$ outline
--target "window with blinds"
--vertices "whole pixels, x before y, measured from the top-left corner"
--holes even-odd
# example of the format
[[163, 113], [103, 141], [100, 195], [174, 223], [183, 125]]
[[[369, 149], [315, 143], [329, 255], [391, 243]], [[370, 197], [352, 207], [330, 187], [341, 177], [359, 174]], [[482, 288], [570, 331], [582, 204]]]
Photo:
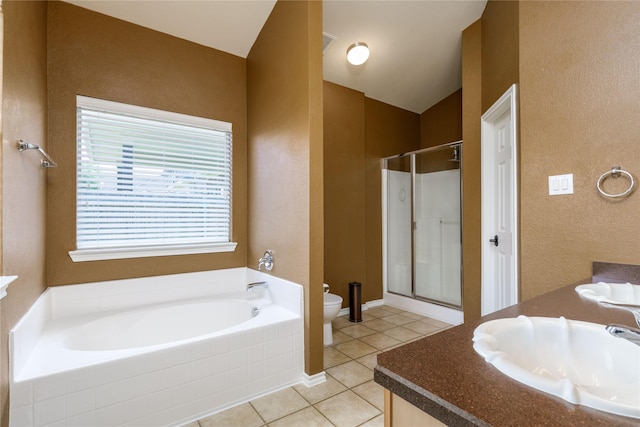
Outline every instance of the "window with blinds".
[[77, 198], [76, 239], [77, 249], [73, 255], [104, 254], [90, 259], [105, 259], [165, 255], [167, 248], [176, 249], [178, 254], [222, 251], [230, 243], [231, 220], [232, 159], [232, 127], [229, 123], [85, 97], [77, 96]]

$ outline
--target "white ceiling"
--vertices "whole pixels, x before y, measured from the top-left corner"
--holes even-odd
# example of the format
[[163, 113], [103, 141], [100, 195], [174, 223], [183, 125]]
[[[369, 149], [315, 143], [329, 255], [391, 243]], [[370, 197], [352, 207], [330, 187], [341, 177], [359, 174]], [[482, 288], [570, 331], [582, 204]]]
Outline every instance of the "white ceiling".
[[[461, 49], [462, 31], [481, 16], [487, 1], [325, 1], [323, 8], [324, 17], [323, 31], [337, 38], [324, 53], [324, 79], [365, 93], [369, 97], [417, 113], [421, 113], [461, 87]], [[366, 42], [370, 49], [370, 59], [363, 65], [355, 68], [346, 62], [346, 50], [353, 42]]]
[[[422, 112], [461, 87], [461, 34], [463, 29], [481, 17], [487, 0], [424, 0], [404, 1], [392, 0], [364, 1], [324, 0], [323, 31], [338, 38], [326, 49], [324, 56], [324, 79], [362, 92], [368, 97], [417, 113]], [[274, 0], [65, 0], [79, 6], [246, 58], [261, 29], [275, 4]], [[357, 68], [346, 63], [346, 48], [356, 41], [367, 43], [371, 51], [370, 61]]]

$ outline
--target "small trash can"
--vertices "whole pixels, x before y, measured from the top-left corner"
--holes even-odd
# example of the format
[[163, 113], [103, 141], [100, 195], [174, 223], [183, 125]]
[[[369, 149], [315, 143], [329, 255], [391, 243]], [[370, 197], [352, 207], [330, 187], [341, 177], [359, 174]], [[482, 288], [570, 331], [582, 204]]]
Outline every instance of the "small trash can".
[[361, 305], [361, 282], [349, 282], [349, 303], [350, 309], [349, 322], [362, 322]]

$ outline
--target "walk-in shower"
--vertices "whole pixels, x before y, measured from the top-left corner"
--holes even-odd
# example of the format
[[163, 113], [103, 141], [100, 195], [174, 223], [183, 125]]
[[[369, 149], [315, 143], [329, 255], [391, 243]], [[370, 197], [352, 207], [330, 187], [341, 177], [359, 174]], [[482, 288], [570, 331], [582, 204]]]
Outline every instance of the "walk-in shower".
[[385, 302], [453, 323], [462, 323], [462, 271], [461, 174], [462, 140], [451, 143], [386, 158], [382, 162], [383, 206], [383, 277]]

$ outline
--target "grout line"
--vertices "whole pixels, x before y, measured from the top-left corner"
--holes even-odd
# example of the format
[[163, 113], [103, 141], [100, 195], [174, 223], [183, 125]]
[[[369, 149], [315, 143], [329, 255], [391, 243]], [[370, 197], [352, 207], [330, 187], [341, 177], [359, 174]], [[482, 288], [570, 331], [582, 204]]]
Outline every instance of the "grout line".
[[[360, 340], [370, 335], [357, 338], [351, 336], [343, 332], [341, 333], [349, 338], [345, 341], [339, 342], [327, 347], [337, 352], [347, 358], [348, 360], [330, 367], [324, 368], [325, 374], [332, 379], [345, 388], [345, 389], [322, 399], [313, 404], [308, 400], [292, 386], [290, 388], [296, 392], [308, 404], [305, 407], [272, 421], [275, 422], [311, 407], [315, 410], [332, 425], [335, 426], [327, 416], [315, 406], [340, 394], [350, 391], [380, 412], [357, 426], [361, 426], [384, 414], [384, 410], [380, 410], [375, 404], [353, 390], [353, 389], [374, 380], [372, 378], [350, 387], [343, 383], [327, 372], [330, 369], [338, 367], [354, 361], [373, 373], [373, 370], [360, 361], [359, 359], [369, 356], [378, 354], [423, 338], [430, 335], [440, 332], [451, 327], [447, 325], [439, 328], [426, 334], [419, 333], [407, 328], [406, 329], [419, 335], [409, 340], [402, 341], [392, 336], [384, 334], [387, 330], [406, 326], [392, 324], [393, 326], [383, 331], [374, 330], [375, 334], [381, 333], [389, 337], [400, 341], [397, 345], [382, 349], [376, 348], [374, 352], [361, 356], [357, 358], [353, 358], [336, 348], [337, 345], [354, 341], [358, 341], [363, 344], [368, 345], [366, 342]], [[347, 324], [340, 328], [335, 328], [334, 332], [348, 327], [360, 325], [366, 326], [366, 322], [385, 319], [382, 317], [371, 316], [371, 319], [361, 323]], [[263, 422], [262, 427], [265, 427], [269, 425], [251, 402], [247, 402]], [[404, 313], [404, 310], [396, 312], [390, 312], [385, 317]], [[421, 319], [413, 319], [413, 321], [422, 321], [429, 318], [424, 317]], [[202, 427], [201, 423], [197, 422], [198, 427]], [[372, 310], [380, 309], [377, 307]]]
[[268, 425], [268, 424], [264, 418], [260, 413], [254, 406], [252, 403], [252, 401], [250, 401], [248, 402], [252, 409], [259, 417], [262, 421], [263, 422], [262, 426], [264, 426]]

